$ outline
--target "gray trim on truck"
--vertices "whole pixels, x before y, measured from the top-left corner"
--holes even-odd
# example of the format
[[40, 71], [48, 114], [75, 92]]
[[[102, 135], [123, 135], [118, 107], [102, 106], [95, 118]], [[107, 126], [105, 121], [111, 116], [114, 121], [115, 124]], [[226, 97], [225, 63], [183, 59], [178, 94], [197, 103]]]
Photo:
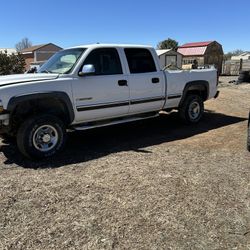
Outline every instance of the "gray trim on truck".
[[62, 102], [65, 106], [67, 111], [68, 111], [70, 120], [70, 123], [73, 122], [75, 116], [74, 113], [73, 107], [71, 101], [69, 97], [65, 92], [54, 91], [52, 92], [36, 93], [32, 94], [24, 95], [13, 97], [10, 100], [7, 106], [7, 111], [11, 113], [12, 112], [14, 111], [18, 104], [20, 104], [25, 101], [27, 101], [43, 99], [47, 98], [56, 99]]

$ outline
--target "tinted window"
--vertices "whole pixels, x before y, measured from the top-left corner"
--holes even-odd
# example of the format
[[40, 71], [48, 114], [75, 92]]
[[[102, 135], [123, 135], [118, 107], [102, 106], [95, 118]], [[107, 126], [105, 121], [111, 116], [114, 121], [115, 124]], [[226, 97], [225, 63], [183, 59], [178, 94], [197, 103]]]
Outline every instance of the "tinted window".
[[86, 59], [84, 63], [84, 65], [90, 64], [94, 65], [96, 73], [94, 74], [99, 75], [107, 75], [122, 74], [122, 69], [120, 59], [118, 53], [116, 49], [108, 48], [104, 49], [97, 49], [91, 52]]
[[145, 49], [125, 49], [125, 52], [129, 67], [130, 71], [130, 73], [138, 73], [155, 72], [156, 70], [155, 64], [152, 56], [149, 50]]

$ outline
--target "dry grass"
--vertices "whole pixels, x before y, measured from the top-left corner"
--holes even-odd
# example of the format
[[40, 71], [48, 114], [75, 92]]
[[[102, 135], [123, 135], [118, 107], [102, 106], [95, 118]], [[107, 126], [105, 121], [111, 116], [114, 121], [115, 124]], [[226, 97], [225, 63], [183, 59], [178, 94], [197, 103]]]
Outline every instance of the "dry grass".
[[190, 127], [180, 124], [175, 113], [157, 119], [81, 133], [71, 133], [67, 147], [64, 153], [47, 162], [31, 162], [23, 158], [17, 151], [15, 145], [2, 141], [0, 175], [0, 249], [250, 249], [250, 194], [249, 190], [250, 174], [250, 154], [246, 150], [246, 130], [248, 109], [250, 108], [250, 85], [231, 86], [225, 83], [221, 89], [221, 97], [206, 103], [207, 111], [203, 120], [199, 125]]

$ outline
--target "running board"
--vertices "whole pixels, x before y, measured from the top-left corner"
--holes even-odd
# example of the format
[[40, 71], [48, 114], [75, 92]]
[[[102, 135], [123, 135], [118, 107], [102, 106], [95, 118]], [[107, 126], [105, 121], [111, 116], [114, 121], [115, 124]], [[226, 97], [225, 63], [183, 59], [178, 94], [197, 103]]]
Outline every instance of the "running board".
[[151, 115], [139, 116], [133, 116], [135, 117], [129, 116], [131, 117], [116, 118], [112, 120], [107, 120], [96, 122], [91, 122], [79, 125], [76, 125], [71, 128], [74, 130], [86, 130], [94, 128], [104, 127], [107, 126], [114, 125], [131, 122], [147, 119], [154, 118], [160, 115], [158, 114], [160, 113], [156, 112], [155, 111], [153, 116], [151, 112]]

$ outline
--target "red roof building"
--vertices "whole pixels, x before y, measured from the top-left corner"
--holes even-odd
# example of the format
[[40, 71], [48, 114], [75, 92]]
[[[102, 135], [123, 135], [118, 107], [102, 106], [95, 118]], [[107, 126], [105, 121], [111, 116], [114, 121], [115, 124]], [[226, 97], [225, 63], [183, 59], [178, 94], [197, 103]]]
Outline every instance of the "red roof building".
[[197, 61], [199, 66], [210, 65], [215, 65], [218, 70], [219, 74], [221, 71], [222, 64], [223, 58], [223, 52], [222, 45], [215, 41], [208, 41], [204, 42], [199, 42], [187, 43], [179, 47], [177, 51], [183, 55], [183, 65], [192, 64], [193, 64], [195, 60]]

